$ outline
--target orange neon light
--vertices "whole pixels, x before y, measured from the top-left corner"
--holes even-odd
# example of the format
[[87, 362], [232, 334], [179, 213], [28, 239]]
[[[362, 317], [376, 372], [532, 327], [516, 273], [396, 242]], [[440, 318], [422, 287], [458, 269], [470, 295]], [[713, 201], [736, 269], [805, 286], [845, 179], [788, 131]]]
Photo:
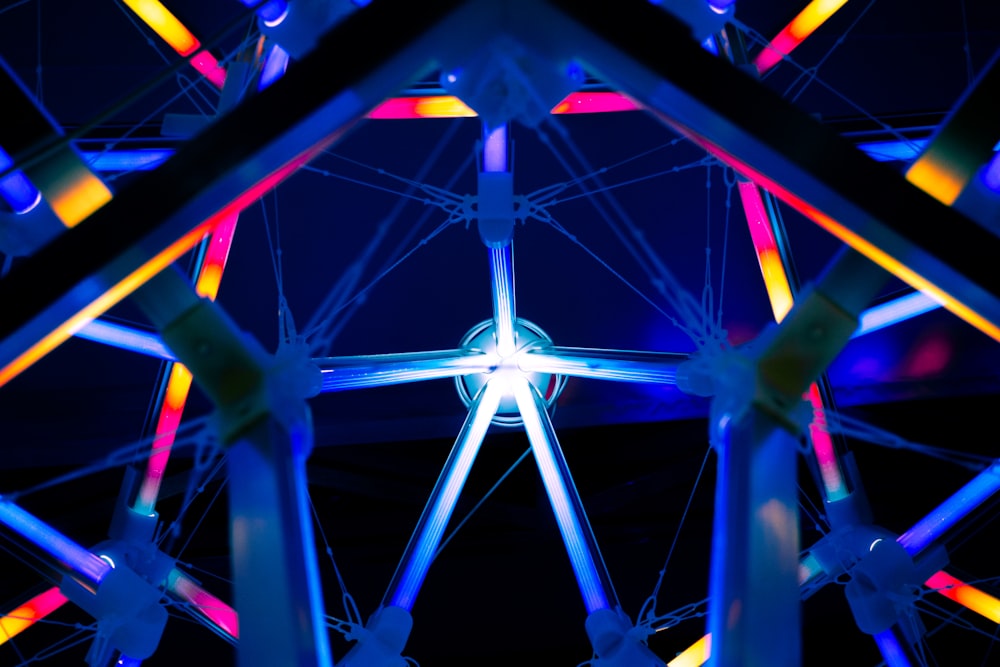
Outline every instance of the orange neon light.
[[0, 618], [0, 645], [22, 632], [39, 620], [44, 618], [67, 602], [67, 598], [61, 593], [58, 587], [54, 587], [43, 592]]
[[954, 203], [966, 185], [971, 175], [963, 166], [947, 159], [943, 154], [932, 145], [910, 167], [905, 174], [907, 180], [943, 203], [950, 206]]
[[46, 188], [45, 192], [47, 201], [55, 213], [67, 228], [71, 229], [113, 198], [112, 193], [100, 179], [82, 166], [65, 174], [53, 188]]
[[708, 633], [670, 661], [667, 663], [667, 667], [699, 667], [707, 662], [711, 656], [711, 633]]
[[946, 597], [996, 623], [1000, 623], [1000, 599], [988, 594], [981, 590], [963, 582], [943, 571], [939, 571], [926, 581], [925, 585]]
[[753, 245], [757, 254], [761, 271], [774, 316], [776, 321], [780, 322], [790, 310], [793, 304], [793, 298], [785, 269], [783, 265], [768, 215], [759, 188], [755, 183], [741, 181], [737, 185], [747, 219]]
[[182, 56], [186, 56], [195, 52], [200, 46], [199, 40], [161, 3], [157, 0], [124, 0], [125, 4], [169, 45]]
[[813, 0], [759, 53], [754, 63], [760, 73], [764, 73], [789, 54], [846, 3], [848, 0]]

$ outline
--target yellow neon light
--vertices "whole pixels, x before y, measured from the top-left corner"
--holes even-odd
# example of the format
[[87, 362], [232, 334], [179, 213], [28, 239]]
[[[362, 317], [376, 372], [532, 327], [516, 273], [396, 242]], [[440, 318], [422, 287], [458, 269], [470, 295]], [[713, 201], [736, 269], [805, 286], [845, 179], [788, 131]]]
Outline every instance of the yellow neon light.
[[0, 618], [0, 645], [22, 632], [39, 620], [45, 617], [68, 601], [57, 587], [47, 590]]
[[791, 309], [793, 305], [793, 299], [785, 271], [779, 254], [776, 249], [758, 251], [758, 259], [775, 320], [780, 323]]
[[476, 117], [476, 113], [457, 97], [453, 96], [434, 96], [420, 98], [415, 104], [414, 113], [421, 117]]
[[188, 56], [200, 47], [200, 43], [194, 35], [161, 3], [157, 0], [124, 0], [125, 4], [169, 45], [182, 56]]
[[64, 173], [66, 174], [50, 187], [45, 190], [47, 200], [53, 210], [66, 227], [72, 228], [112, 199], [112, 193], [102, 181], [87, 169], [75, 169]]
[[971, 585], [965, 583], [943, 571], [939, 571], [933, 575], [925, 582], [927, 586], [935, 590], [946, 597], [996, 623], [1000, 623], [1000, 600]]
[[787, 30], [793, 38], [800, 41], [805, 39], [845, 4], [848, 0], [812, 0], [788, 25]]
[[918, 160], [913, 163], [906, 173], [906, 179], [911, 183], [945, 204], [951, 206], [967, 184], [969, 176], [961, 166], [953, 163], [946, 159], [931, 147]]
[[711, 655], [711, 634], [708, 633], [684, 651], [676, 656], [674, 659], [667, 663], [667, 667], [699, 667], [707, 662]]
[[834, 220], [814, 209], [810, 209], [807, 214], [810, 218], [856, 250], [904, 281], [939, 302], [942, 306], [1000, 343], [1000, 328], [964, 304], [960, 302], [902, 263]]

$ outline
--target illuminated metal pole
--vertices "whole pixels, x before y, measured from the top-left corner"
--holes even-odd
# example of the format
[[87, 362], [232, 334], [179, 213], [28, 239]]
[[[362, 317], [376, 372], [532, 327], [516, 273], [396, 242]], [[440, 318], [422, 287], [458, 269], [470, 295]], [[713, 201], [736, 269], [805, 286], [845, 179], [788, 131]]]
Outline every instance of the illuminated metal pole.
[[546, 410], [544, 400], [523, 376], [512, 377], [512, 387], [541, 477], [554, 512], [588, 614], [605, 609], [618, 609], [618, 601], [606, 568]]
[[491, 264], [491, 278], [495, 332], [498, 354], [503, 358], [513, 353], [516, 348], [516, 319], [512, 241], [514, 222], [512, 174], [508, 162], [508, 124], [503, 124], [496, 128], [490, 128], [483, 124], [483, 139], [482, 167], [478, 177], [479, 232], [482, 239], [489, 249]]
[[474, 400], [464, 424], [434, 488], [383, 600], [383, 605], [397, 607], [410, 611], [427, 573], [469, 473], [492, 419], [498, 408], [503, 391], [502, 382], [490, 381]]

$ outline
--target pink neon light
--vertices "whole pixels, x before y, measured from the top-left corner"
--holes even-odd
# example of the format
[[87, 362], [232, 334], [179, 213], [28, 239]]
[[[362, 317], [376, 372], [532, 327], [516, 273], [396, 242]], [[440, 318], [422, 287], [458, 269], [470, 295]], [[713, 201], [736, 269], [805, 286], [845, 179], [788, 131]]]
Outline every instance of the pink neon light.
[[[752, 241], [755, 248], [773, 312], [776, 321], [781, 322], [793, 306], [793, 297], [771, 224], [759, 187], [754, 182], [738, 182], [741, 199], [748, 222]], [[833, 501], [846, 497], [847, 491], [828, 429], [823, 401], [817, 384], [813, 383], [806, 395], [812, 406], [813, 418], [809, 427], [811, 439], [828, 500]]]
[[634, 111], [642, 109], [641, 105], [621, 92], [574, 92], [569, 95], [561, 102], [552, 109], [551, 113], [558, 114], [597, 113]]
[[61, 592], [57, 586], [43, 592], [0, 618], [0, 645], [22, 632], [38, 621], [44, 618], [69, 601]]
[[[181, 364], [174, 364], [171, 370], [158, 420], [153, 444], [144, 479], [137, 496], [135, 510], [143, 514], [152, 514], [175, 438], [181, 421], [193, 378], [187, 368]], [[202, 262], [195, 288], [199, 295], [214, 300], [217, 295], [235, 232], [238, 214], [231, 214], [219, 222], [212, 234]]]
[[809, 426], [809, 429], [814, 451], [820, 470], [828, 501], [834, 501], [842, 499], [848, 495], [834, 447], [832, 439], [829, 433], [826, 418], [825, 407], [817, 383], [812, 383], [807, 394], [813, 410], [813, 419]]
[[205, 78], [217, 88], [222, 89], [225, 83], [226, 75], [225, 69], [221, 67], [216, 58], [206, 50], [202, 50], [194, 55], [189, 61], [192, 67], [205, 77]]
[[193, 581], [175, 569], [168, 578], [168, 586], [173, 592], [196, 608], [198, 612], [210, 620], [224, 632], [235, 639], [239, 639], [239, 622], [237, 612], [231, 607], [220, 599], [205, 590]]
[[[369, 113], [368, 117], [372, 119], [405, 119], [473, 117], [478, 114], [454, 96], [441, 96], [403, 97], [388, 98]], [[640, 110], [642, 106], [621, 92], [576, 92], [569, 95], [551, 110], [552, 114], [567, 114], [621, 112]]]
[[939, 571], [930, 577], [925, 583], [929, 588], [996, 623], [1000, 623], [1000, 600], [962, 581], [943, 571]]

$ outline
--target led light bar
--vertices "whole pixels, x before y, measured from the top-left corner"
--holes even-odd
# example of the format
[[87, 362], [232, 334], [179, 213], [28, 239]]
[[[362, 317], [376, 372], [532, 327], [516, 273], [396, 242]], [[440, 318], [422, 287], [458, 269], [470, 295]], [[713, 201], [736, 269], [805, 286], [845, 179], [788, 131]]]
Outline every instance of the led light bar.
[[505, 357], [513, 353], [515, 349], [515, 305], [512, 248], [513, 244], [509, 243], [501, 248], [490, 248], [492, 286], [495, 330], [497, 346], [497, 352], [501, 357]]
[[66, 603], [68, 599], [63, 595], [58, 587], [53, 587], [37, 595], [28, 601], [0, 618], [0, 645], [22, 632], [38, 621], [44, 618]]
[[287, 69], [290, 58], [289, 54], [278, 44], [273, 44], [264, 59], [258, 83], [258, 91], [262, 91], [271, 85], [277, 80], [283, 76]]
[[[16, 214], [26, 214], [41, 202], [41, 194], [29, 180], [22, 171], [16, 170], [0, 178], [0, 195]], [[13, 167], [13, 159], [0, 147], [0, 174]]]
[[182, 57], [190, 57], [189, 63], [215, 86], [221, 89], [225, 81], [225, 71], [207, 50], [200, 50], [201, 44], [191, 31], [158, 0], [123, 0], [126, 5], [148, 26], [162, 39]]
[[327, 358], [314, 359], [314, 363], [320, 368], [322, 375], [322, 392], [332, 392], [434, 379], [450, 378], [455, 376], [491, 372], [496, 369], [497, 357], [472, 350], [447, 350], [409, 353]]
[[845, 4], [848, 0], [813, 0], [780, 32], [771, 41], [757, 56], [754, 63], [758, 70], [762, 74], [770, 69], [790, 53]]
[[518, 355], [517, 362], [520, 370], [527, 373], [531, 372], [615, 381], [661, 384], [675, 384], [677, 367], [690, 357], [685, 354], [680, 354], [560, 347], [533, 349]]
[[90, 584], [97, 587], [112, 568], [108, 563], [68, 538], [50, 526], [10, 501], [0, 498], [0, 522], [58, 561], [76, 575], [82, 577]]
[[82, 151], [82, 157], [89, 167], [96, 172], [121, 172], [144, 171], [155, 169], [174, 153], [174, 149], [118, 149], [105, 151]]
[[[141, 514], [149, 514], [153, 512], [161, 483], [190, 390], [193, 378], [189, 370], [182, 364], [174, 363], [170, 369], [157, 423], [152, 449], [144, 478], [137, 495], [134, 509]], [[211, 234], [202, 256], [194, 291], [201, 296], [212, 300], [216, 298], [235, 232], [238, 214], [231, 214], [221, 220]]]
[[809, 425], [809, 432], [822, 481], [825, 489], [827, 502], [837, 501], [847, 497], [848, 493], [839, 464], [833, 442], [827, 426], [824, 403], [817, 384], [813, 383], [809, 388], [807, 396], [813, 410], [813, 418]]
[[694, 643], [673, 659], [667, 663], [667, 667], [699, 667], [707, 663], [711, 656], [711, 634], [708, 633]]
[[891, 628], [875, 635], [874, 636], [876, 643], [888, 667], [912, 667], [912, 663], [908, 658], [893, 629]]
[[943, 571], [939, 571], [930, 577], [924, 584], [931, 589], [994, 622], [1000, 624], [1000, 600], [977, 588], [965, 583], [953, 576]]
[[78, 337], [161, 359], [175, 361], [176, 358], [157, 334], [143, 331], [101, 320], [94, 320], [86, 325], [74, 335]]
[[614, 594], [598, 552], [567, 468], [561, 454], [556, 436], [548, 417], [543, 400], [522, 375], [512, 377], [512, 388], [545, 488], [554, 512], [588, 614], [613, 606], [610, 599]]
[[168, 576], [166, 585], [169, 591], [192, 606], [196, 612], [209, 620], [221, 631], [233, 639], [239, 639], [239, 625], [237, 612], [230, 606], [215, 596], [205, 590], [193, 580], [175, 568]]
[[910, 294], [871, 308], [862, 313], [858, 330], [854, 333], [853, 337], [861, 336], [904, 321], [931, 311], [940, 308], [941, 304], [930, 296], [921, 292], [915, 292]]
[[444, 532], [492, 419], [498, 409], [504, 389], [502, 383], [490, 380], [473, 402], [469, 413], [405, 552], [387, 595], [389, 605], [410, 611], [440, 544]]
[[938, 539], [948, 530], [1000, 490], [1000, 461], [996, 461], [947, 499], [924, 518], [900, 536], [897, 540], [911, 556], [915, 556]]

